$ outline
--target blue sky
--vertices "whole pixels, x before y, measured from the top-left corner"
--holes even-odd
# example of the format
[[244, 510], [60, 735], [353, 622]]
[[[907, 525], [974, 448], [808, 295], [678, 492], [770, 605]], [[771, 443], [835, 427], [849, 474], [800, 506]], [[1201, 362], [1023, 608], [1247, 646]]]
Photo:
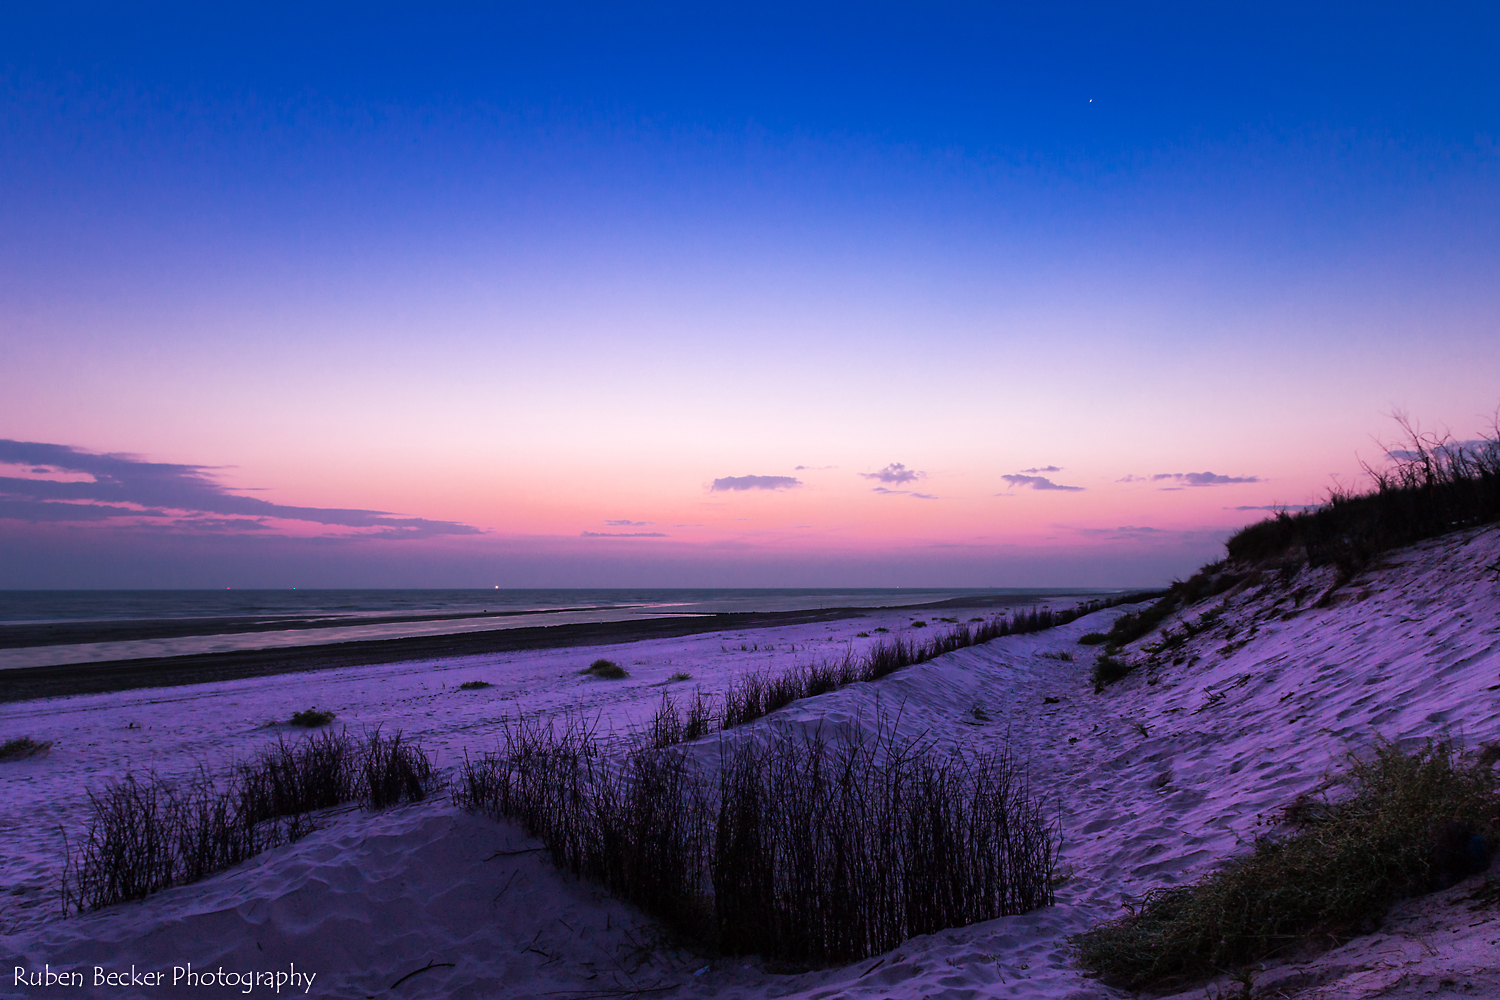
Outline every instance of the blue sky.
[[[329, 583], [411, 580], [479, 584], [532, 552], [513, 585], [803, 584], [1028, 582], [1050, 556], [1080, 583], [1137, 582], [1193, 568], [1258, 505], [1315, 501], [1334, 479], [1355, 479], [1395, 408], [1471, 437], [1497, 405], [1500, 110], [1493, 6], [1120, 5], [277, 7], [16, 5], [0, 14], [0, 314], [9, 390], [0, 402], [0, 438], [211, 471], [217, 489], [292, 508], [374, 511], [477, 529], [463, 544], [341, 540], [352, 554]], [[57, 513], [0, 522], [13, 568], [0, 586], [94, 577], [109, 546], [161, 554], [155, 580], [278, 581], [275, 545], [304, 544], [295, 525], [245, 526], [243, 537], [141, 542], [141, 524], [89, 517], [61, 535]], [[1146, 494], [1125, 478], [1195, 473], [1237, 481], [1179, 498]], [[715, 479], [794, 476], [797, 465], [823, 470], [791, 490], [715, 494]], [[925, 475], [919, 490], [876, 496], [863, 476], [898, 462]], [[1006, 491], [1023, 469], [1056, 464], [1076, 491]], [[606, 520], [698, 525], [626, 540], [607, 538]]]

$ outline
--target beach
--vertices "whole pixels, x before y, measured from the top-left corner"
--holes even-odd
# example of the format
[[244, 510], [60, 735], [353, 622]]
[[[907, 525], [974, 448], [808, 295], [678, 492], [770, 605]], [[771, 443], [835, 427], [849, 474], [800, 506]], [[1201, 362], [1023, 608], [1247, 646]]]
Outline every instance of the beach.
[[[87, 817], [85, 789], [132, 772], [182, 778], [201, 764], [217, 768], [279, 738], [295, 738], [290, 713], [317, 705], [353, 731], [398, 729], [421, 742], [443, 769], [497, 746], [500, 720], [578, 712], [622, 747], [668, 695], [716, 694], [736, 676], [859, 653], [884, 635], [919, 635], [959, 616], [892, 609], [822, 620], [640, 639], [631, 643], [500, 652], [11, 703], [0, 709], [0, 731], [54, 742], [47, 754], [3, 765], [4, 945], [26, 967], [283, 968], [317, 971], [317, 995], [357, 998], [376, 993], [416, 970], [399, 995], [495, 996], [787, 996], [1114, 997], [1073, 965], [1067, 937], [1113, 915], [1148, 888], [1186, 883], [1251, 842], [1271, 814], [1319, 784], [1344, 755], [1384, 738], [1406, 744], [1449, 733], [1475, 739], [1500, 729], [1500, 631], [1494, 624], [1500, 596], [1484, 565], [1500, 554], [1500, 533], [1489, 529], [1412, 546], [1343, 587], [1329, 570], [1304, 569], [1296, 589], [1256, 585], [1229, 595], [1220, 633], [1195, 636], [1178, 663], [1094, 693], [1082, 634], [1103, 630], [1128, 608], [1110, 608], [1053, 629], [998, 639], [791, 705], [748, 726], [857, 731], [884, 721], [903, 734], [969, 748], [1012, 746], [1055, 812], [1062, 843], [1056, 906], [912, 939], [895, 951], [843, 968], [788, 972], [752, 957], [704, 957], [677, 943], [641, 912], [556, 869], [519, 828], [460, 811], [447, 797], [373, 813], [347, 806], [320, 817], [317, 832], [216, 876], [92, 914], [58, 917], [62, 831], [80, 831]], [[1432, 954], [1399, 933], [1400, 920], [1442, 922], [1442, 893], [1394, 914], [1386, 972], [1366, 961], [1356, 974], [1389, 983], [1457, 975], [1500, 992], [1479, 954], [1500, 931], [1495, 912], [1477, 915]], [[630, 675], [616, 682], [579, 675], [595, 656], [613, 657]], [[1337, 951], [1318, 966], [1336, 982]]]

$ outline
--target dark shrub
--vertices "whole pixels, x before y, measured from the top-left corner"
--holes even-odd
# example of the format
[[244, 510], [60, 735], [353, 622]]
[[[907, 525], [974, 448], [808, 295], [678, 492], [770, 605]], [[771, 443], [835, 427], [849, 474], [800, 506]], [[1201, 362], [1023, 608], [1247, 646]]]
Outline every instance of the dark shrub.
[[605, 679], [623, 679], [629, 676], [628, 672], [620, 665], [613, 661], [605, 659], [598, 659], [579, 673]]
[[1406, 439], [1401, 446], [1387, 449], [1390, 464], [1381, 470], [1365, 467], [1375, 486], [1368, 492], [1333, 490], [1324, 505], [1294, 513], [1283, 510], [1234, 534], [1225, 544], [1231, 559], [1248, 564], [1266, 563], [1280, 559], [1307, 560], [1311, 565], [1335, 564], [1347, 575], [1361, 569], [1377, 553], [1469, 526], [1484, 524], [1500, 519], [1500, 428], [1493, 428], [1488, 438], [1463, 444], [1417, 430], [1407, 418], [1396, 417]]
[[17, 737], [0, 744], [0, 761], [18, 760], [42, 754], [52, 746], [52, 741], [36, 741], [29, 737]]
[[314, 707], [294, 713], [291, 717], [290, 724], [306, 728], [314, 728], [329, 724], [336, 716], [333, 711], [319, 710]]
[[1101, 693], [1106, 686], [1124, 678], [1132, 672], [1133, 667], [1129, 664], [1106, 655], [1100, 655], [1096, 660], [1092, 675], [1095, 693]]
[[1321, 942], [1332, 945], [1372, 928], [1396, 899], [1434, 889], [1479, 869], [1500, 840], [1500, 790], [1493, 767], [1477, 755], [1460, 754], [1450, 742], [1436, 742], [1409, 754], [1387, 743], [1367, 758], [1351, 759], [1341, 780], [1350, 794], [1337, 801], [1300, 802], [1287, 812], [1285, 833], [1259, 839], [1250, 854], [1234, 859], [1194, 885], [1152, 890], [1129, 915], [1073, 938], [1078, 961], [1111, 984], [1130, 989], [1187, 982]]

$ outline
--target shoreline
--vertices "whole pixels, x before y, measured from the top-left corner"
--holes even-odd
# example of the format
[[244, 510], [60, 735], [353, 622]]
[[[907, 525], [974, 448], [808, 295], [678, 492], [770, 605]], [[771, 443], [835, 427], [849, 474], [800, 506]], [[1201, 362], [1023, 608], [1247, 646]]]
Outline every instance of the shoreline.
[[117, 641], [341, 628], [437, 621], [462, 621], [480, 619], [499, 619], [570, 612], [626, 610], [640, 605], [607, 605], [591, 607], [568, 607], [491, 612], [464, 612], [380, 615], [363, 618], [347, 615], [319, 615], [272, 617], [268, 615], [109, 621], [53, 622], [0, 625], [0, 650]]
[[758, 628], [829, 621], [858, 616], [865, 609], [831, 609], [824, 611], [748, 613], [731, 613], [693, 618], [666, 618], [619, 622], [581, 623], [314, 645], [270, 648], [5, 669], [0, 704], [153, 687], [174, 687], [273, 675], [485, 654], [575, 646], [608, 645], [739, 628]]
[[929, 603], [873, 608], [854, 607], [765, 612], [731, 612], [592, 623], [577, 623], [331, 643], [9, 668], [1, 671], [0, 704], [155, 687], [176, 687], [255, 677], [424, 660], [580, 646], [611, 645], [737, 629], [754, 629], [842, 620], [880, 611], [971, 609], [996, 609], [1048, 603], [1046, 596], [978, 595]]

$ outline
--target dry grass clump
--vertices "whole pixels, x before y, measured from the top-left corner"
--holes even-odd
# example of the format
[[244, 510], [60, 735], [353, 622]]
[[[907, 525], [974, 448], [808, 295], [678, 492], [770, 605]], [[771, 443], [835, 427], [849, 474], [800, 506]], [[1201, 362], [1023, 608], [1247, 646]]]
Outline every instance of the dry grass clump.
[[140, 779], [130, 776], [89, 791], [90, 824], [76, 852], [69, 852], [63, 879], [63, 909], [82, 912], [140, 898], [173, 885], [192, 882], [233, 866], [265, 850], [297, 839], [312, 830], [311, 812], [355, 800], [371, 810], [429, 796], [439, 784], [429, 759], [399, 732], [387, 738], [377, 730], [362, 738], [327, 731], [290, 744], [282, 739], [217, 778], [203, 768], [184, 781], [170, 782], [154, 774]]
[[37, 741], [28, 736], [23, 736], [10, 739], [0, 744], [0, 761], [7, 761], [18, 760], [36, 756], [45, 752], [53, 745], [51, 741]]
[[316, 728], [329, 724], [336, 716], [335, 712], [328, 710], [319, 710], [313, 707], [306, 710], [295, 712], [290, 719], [290, 724], [305, 728]]
[[607, 754], [586, 725], [574, 716], [560, 723], [520, 720], [505, 726], [503, 749], [478, 761], [466, 760], [455, 797], [465, 808], [517, 821], [542, 841], [559, 867], [597, 881], [704, 947], [728, 953], [752, 953], [805, 966], [848, 962], [890, 949], [908, 937], [1049, 905], [1058, 840], [1023, 772], [1006, 753], [962, 756], [921, 741], [904, 741], [882, 724], [874, 735], [831, 739], [785, 729], [774, 730], [765, 742], [723, 739], [716, 781], [709, 780], [681, 750], [636, 749], [623, 759]]
[[1128, 676], [1134, 669], [1132, 665], [1107, 654], [1101, 654], [1096, 659], [1091, 677], [1095, 693], [1101, 693], [1107, 685], [1114, 683]]
[[594, 660], [589, 667], [581, 670], [579, 674], [605, 679], [615, 680], [627, 678], [629, 675], [625, 668], [613, 661], [603, 658]]
[[490, 682], [479, 680], [472, 680], [461, 683], [457, 688], [462, 691], [486, 689], [492, 686]]
[[1487, 867], [1491, 852], [1500, 844], [1500, 787], [1494, 769], [1495, 754], [1464, 754], [1448, 742], [1433, 742], [1412, 753], [1386, 743], [1366, 758], [1352, 758], [1339, 782], [1347, 794], [1343, 798], [1301, 801], [1283, 815], [1286, 833], [1258, 840], [1252, 853], [1233, 860], [1194, 885], [1153, 890], [1127, 916], [1074, 937], [1077, 960], [1112, 985], [1130, 989], [1181, 984], [1320, 943], [1334, 943], [1374, 929], [1390, 905], [1400, 898], [1441, 888]]

